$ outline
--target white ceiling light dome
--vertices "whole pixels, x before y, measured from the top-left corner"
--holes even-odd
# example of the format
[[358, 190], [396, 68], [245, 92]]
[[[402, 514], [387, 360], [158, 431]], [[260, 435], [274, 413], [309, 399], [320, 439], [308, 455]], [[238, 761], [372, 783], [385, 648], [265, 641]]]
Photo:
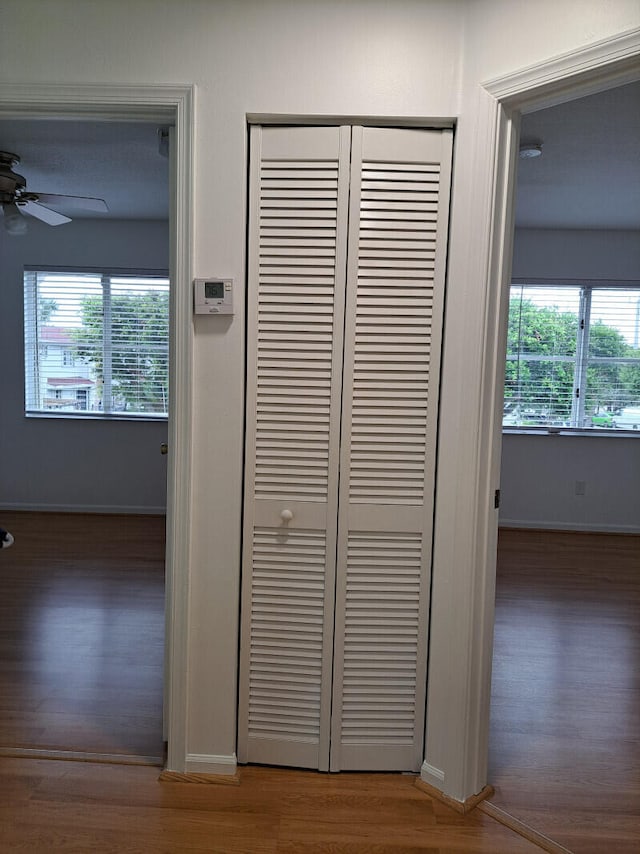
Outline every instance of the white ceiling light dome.
[[14, 203], [3, 203], [2, 207], [4, 215], [4, 224], [6, 232], [13, 236], [17, 236], [25, 234], [27, 230], [27, 224], [26, 220], [19, 211], [18, 206]]
[[542, 143], [536, 142], [525, 142], [520, 145], [519, 152], [520, 159], [532, 159], [541, 156], [542, 152]]

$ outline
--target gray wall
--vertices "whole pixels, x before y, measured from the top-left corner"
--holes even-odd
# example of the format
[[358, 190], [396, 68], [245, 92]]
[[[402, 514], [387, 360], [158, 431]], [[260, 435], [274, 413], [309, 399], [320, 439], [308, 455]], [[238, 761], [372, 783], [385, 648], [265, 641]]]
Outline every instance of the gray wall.
[[[503, 435], [500, 525], [511, 526], [604, 531], [640, 532], [640, 437], [583, 435], [513, 434]], [[625, 231], [557, 231], [538, 229], [517, 229], [515, 238], [513, 268], [513, 278], [598, 279], [628, 281], [640, 280], [640, 233]], [[584, 483], [584, 494], [575, 494], [580, 491]]]
[[0, 409], [0, 509], [82, 510], [97, 512], [164, 512], [166, 500], [166, 458], [160, 455], [159, 447], [167, 435], [167, 423], [31, 418], [24, 416], [23, 291], [23, 265], [130, 267], [161, 269], [168, 267], [168, 226], [162, 222], [100, 222], [96, 220], [80, 220], [55, 228], [30, 219], [28, 235], [11, 238], [0, 228], [0, 288], [3, 296], [0, 317], [0, 363], [2, 367], [2, 391]]

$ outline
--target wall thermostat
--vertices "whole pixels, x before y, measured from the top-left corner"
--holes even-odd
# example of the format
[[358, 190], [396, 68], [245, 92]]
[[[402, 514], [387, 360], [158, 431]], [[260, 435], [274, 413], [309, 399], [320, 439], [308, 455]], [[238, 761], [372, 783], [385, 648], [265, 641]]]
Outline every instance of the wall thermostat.
[[233, 279], [215, 278], [199, 278], [194, 280], [194, 313], [199, 314], [233, 314]]

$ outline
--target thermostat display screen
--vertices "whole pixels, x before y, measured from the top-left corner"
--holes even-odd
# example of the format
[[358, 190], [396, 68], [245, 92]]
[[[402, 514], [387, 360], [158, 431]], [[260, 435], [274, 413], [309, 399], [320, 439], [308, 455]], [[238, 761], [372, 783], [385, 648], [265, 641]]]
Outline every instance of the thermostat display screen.
[[233, 278], [223, 278], [211, 277], [211, 278], [194, 279], [194, 310], [195, 314], [224, 315], [230, 315], [234, 314], [233, 303]]
[[214, 282], [206, 281], [204, 287], [206, 299], [224, 299], [224, 283], [221, 281], [212, 281]]

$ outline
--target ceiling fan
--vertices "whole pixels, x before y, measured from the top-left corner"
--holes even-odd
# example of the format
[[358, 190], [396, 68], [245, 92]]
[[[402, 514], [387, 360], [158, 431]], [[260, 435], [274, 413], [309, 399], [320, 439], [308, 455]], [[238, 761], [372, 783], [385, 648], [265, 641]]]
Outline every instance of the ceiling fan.
[[71, 221], [71, 218], [51, 209], [48, 205], [63, 205], [66, 209], [73, 208], [107, 213], [108, 208], [104, 200], [95, 198], [33, 192], [27, 190], [25, 178], [13, 171], [13, 167], [19, 164], [20, 158], [13, 153], [0, 151], [0, 203], [3, 209], [6, 229], [10, 234], [23, 234], [26, 230], [26, 221], [22, 215], [27, 214], [53, 226], [60, 225]]

